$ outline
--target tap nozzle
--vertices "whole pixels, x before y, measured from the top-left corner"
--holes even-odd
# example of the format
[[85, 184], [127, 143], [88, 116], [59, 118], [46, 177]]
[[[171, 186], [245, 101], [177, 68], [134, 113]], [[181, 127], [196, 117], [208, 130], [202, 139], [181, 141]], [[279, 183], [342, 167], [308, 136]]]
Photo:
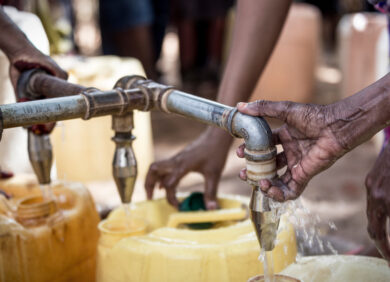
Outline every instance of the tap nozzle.
[[135, 138], [132, 134], [133, 124], [133, 112], [119, 115], [113, 115], [112, 122], [112, 128], [115, 132], [115, 135], [112, 139], [116, 145], [112, 167], [113, 167], [113, 177], [115, 181], [122, 203], [130, 203], [134, 189], [135, 182], [137, 175], [137, 162], [132, 147], [132, 143]]
[[53, 154], [52, 153], [52, 148], [49, 134], [45, 134], [39, 135], [36, 134], [30, 130], [28, 130], [28, 153], [31, 164], [40, 184], [49, 184], [51, 181], [50, 173], [51, 171]]
[[250, 204], [250, 209], [251, 217], [258, 240], [262, 249], [266, 251], [272, 251], [275, 245], [276, 238], [280, 220], [280, 216], [277, 209], [272, 204], [272, 200], [268, 198], [263, 194], [258, 186], [252, 186], [252, 194]]
[[134, 153], [132, 147], [132, 141], [136, 138], [130, 133], [116, 133], [112, 140], [116, 143], [116, 146], [113, 163], [113, 176], [121, 199], [122, 203], [130, 203], [134, 189], [135, 182], [137, 174], [137, 165]]

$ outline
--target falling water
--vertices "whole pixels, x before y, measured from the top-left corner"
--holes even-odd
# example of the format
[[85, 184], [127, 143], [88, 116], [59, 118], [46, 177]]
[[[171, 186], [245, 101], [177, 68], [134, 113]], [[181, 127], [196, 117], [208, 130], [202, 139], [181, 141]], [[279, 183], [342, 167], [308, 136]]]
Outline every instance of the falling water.
[[131, 207], [130, 203], [126, 203], [128, 204], [123, 204], [123, 206], [125, 214], [125, 225], [126, 229], [131, 230], [132, 228], [131, 211]]
[[[333, 247], [330, 241], [325, 241], [320, 236], [320, 231], [319, 226], [322, 221], [319, 215], [314, 215], [303, 205], [301, 200], [290, 201], [289, 208], [289, 222], [293, 224], [295, 228], [297, 237], [303, 239], [298, 246], [298, 252], [304, 255], [307, 254], [307, 251], [309, 248], [311, 255], [314, 251], [317, 255], [320, 254], [337, 254], [337, 250]], [[334, 222], [328, 222], [328, 225], [331, 230], [338, 230]]]
[[50, 184], [40, 184], [40, 188], [42, 195], [43, 199], [46, 200], [52, 200], [54, 197], [52, 190], [52, 188]]
[[272, 251], [267, 252], [266, 250], [262, 248], [259, 257], [259, 261], [263, 263], [264, 275], [264, 281], [267, 282], [274, 282], [274, 264], [273, 255]]

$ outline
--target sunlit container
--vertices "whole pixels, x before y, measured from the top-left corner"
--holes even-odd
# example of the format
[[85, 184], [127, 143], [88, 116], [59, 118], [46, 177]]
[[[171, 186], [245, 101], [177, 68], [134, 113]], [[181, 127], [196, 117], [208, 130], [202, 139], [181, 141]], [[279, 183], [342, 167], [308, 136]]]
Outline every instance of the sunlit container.
[[281, 273], [298, 279], [301, 281], [324, 282], [347, 282], [345, 281], [362, 282], [374, 281], [377, 282], [386, 282], [390, 281], [390, 269], [387, 262], [383, 259], [361, 256], [331, 255], [327, 256], [304, 257], [296, 263], [292, 264], [284, 270]]
[[43, 199], [39, 186], [30, 178], [19, 177], [6, 181], [0, 181], [0, 189], [12, 198], [8, 199], [1, 194], [0, 209], [0, 281], [42, 282], [49, 281], [95, 281], [96, 257], [96, 248], [99, 234], [97, 228], [99, 218], [92, 200], [86, 188], [76, 183], [60, 183], [53, 185], [54, 199]]
[[[154, 281], [166, 282], [183, 281], [245, 281], [249, 278], [263, 271], [263, 267], [258, 258], [260, 250], [252, 225], [244, 211], [242, 221], [232, 221], [220, 213], [230, 213], [232, 218], [238, 219], [243, 208], [247, 212], [248, 198], [233, 196], [224, 196], [219, 199], [219, 204], [222, 210], [210, 212], [189, 212], [186, 220], [163, 199], [136, 203], [130, 211], [130, 227], [139, 234], [132, 234], [126, 227], [126, 214], [123, 208], [116, 209], [109, 215], [108, 220], [100, 224], [101, 235], [98, 250], [97, 282], [139, 281], [149, 282]], [[275, 271], [280, 271], [295, 260], [296, 252], [296, 241], [293, 227], [282, 220], [277, 244], [273, 252]], [[192, 230], [187, 228], [173, 227], [166, 227], [169, 221], [172, 226], [187, 222], [197, 222], [202, 217], [202, 221], [213, 221], [217, 218], [222, 221], [215, 224], [214, 228], [205, 230]], [[206, 213], [207, 216], [199, 215], [201, 213]], [[110, 231], [110, 221], [113, 225]]]
[[[86, 121], [79, 119], [63, 121], [58, 123], [51, 136], [55, 161], [59, 179], [84, 182], [112, 180], [112, 161], [114, 156], [115, 144], [111, 139], [114, 135], [111, 116], [103, 116]], [[64, 56], [55, 59], [69, 74], [68, 81], [88, 87], [94, 87], [103, 90], [110, 90], [121, 77], [129, 75], [145, 75], [140, 62], [133, 58], [121, 58], [113, 56], [106, 56], [82, 58], [78, 57]], [[133, 143], [134, 152], [137, 159], [138, 181], [145, 179], [149, 167], [153, 160], [153, 143], [150, 112], [134, 111], [134, 129], [132, 133], [136, 138]]]

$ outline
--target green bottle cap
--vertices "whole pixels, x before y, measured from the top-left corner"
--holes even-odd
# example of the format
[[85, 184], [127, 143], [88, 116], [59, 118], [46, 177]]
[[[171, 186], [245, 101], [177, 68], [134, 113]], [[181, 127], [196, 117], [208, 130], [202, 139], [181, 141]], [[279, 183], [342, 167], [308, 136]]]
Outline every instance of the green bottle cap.
[[[183, 200], [179, 206], [179, 211], [183, 212], [207, 210], [204, 202], [203, 193], [199, 192], [192, 192], [188, 197]], [[187, 224], [187, 226], [191, 229], [196, 229], [198, 230], [203, 229], [208, 229], [212, 227], [213, 223], [209, 222], [206, 222], [202, 223], [197, 223]]]

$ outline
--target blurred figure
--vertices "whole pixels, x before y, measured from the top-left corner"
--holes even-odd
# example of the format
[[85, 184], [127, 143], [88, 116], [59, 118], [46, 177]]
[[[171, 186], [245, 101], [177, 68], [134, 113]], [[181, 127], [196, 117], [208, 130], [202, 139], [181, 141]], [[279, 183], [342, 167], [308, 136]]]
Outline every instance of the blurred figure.
[[103, 53], [129, 57], [134, 57], [140, 60], [145, 70], [147, 77], [154, 80], [158, 78], [156, 73], [155, 64], [160, 54], [162, 42], [165, 32], [165, 28], [168, 21], [169, 5], [169, 0], [99, 0], [100, 25], [102, 38], [102, 43]]
[[173, 22], [177, 27], [180, 45], [180, 59], [183, 88], [188, 88], [189, 91], [195, 92], [199, 89], [193, 89], [194, 86], [206, 81], [212, 84], [213, 88], [213, 98], [215, 98], [216, 89], [219, 82], [221, 67], [221, 62], [225, 21], [228, 10], [233, 6], [234, 0], [216, 0], [212, 1], [202, 0], [189, 0], [185, 1], [177, 0], [172, 0], [172, 10]]

